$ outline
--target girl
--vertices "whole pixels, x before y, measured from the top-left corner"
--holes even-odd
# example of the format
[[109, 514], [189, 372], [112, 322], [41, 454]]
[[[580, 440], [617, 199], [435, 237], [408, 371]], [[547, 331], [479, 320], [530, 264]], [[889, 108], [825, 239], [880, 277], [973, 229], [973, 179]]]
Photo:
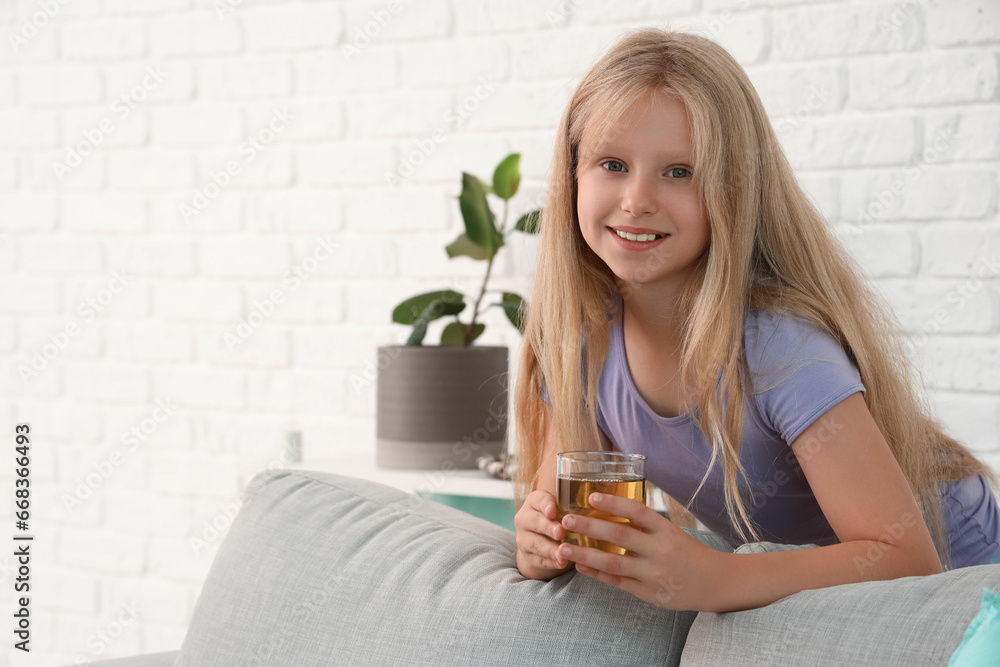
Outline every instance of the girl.
[[[797, 184], [755, 90], [739, 64], [716, 43], [698, 36], [645, 28], [622, 39], [580, 82], [561, 121], [542, 224], [538, 265], [516, 389], [519, 464], [516, 470], [518, 568], [526, 578], [549, 579], [571, 568], [671, 609], [727, 611], [758, 607], [801, 590], [872, 579], [921, 575], [990, 561], [999, 546], [995, 474], [936, 424], [920, 403], [891, 313], [858, 276], [858, 271]], [[630, 520], [630, 526], [573, 515], [557, 518], [554, 464], [556, 451], [604, 448], [646, 454], [648, 479], [734, 546], [749, 540], [821, 545], [812, 549], [752, 554], [728, 554], [709, 548], [640, 502], [594, 494], [593, 506]], [[622, 546], [626, 556], [561, 543], [567, 529]]]

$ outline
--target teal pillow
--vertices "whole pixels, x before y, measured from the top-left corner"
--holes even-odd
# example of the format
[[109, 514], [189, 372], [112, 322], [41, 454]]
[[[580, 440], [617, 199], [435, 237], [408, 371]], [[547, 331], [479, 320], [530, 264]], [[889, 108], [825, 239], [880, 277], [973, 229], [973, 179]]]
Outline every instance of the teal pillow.
[[984, 588], [981, 609], [978, 615], [973, 619], [965, 633], [961, 643], [952, 655], [947, 667], [984, 667], [995, 666], [1000, 655], [1000, 595], [988, 588]]

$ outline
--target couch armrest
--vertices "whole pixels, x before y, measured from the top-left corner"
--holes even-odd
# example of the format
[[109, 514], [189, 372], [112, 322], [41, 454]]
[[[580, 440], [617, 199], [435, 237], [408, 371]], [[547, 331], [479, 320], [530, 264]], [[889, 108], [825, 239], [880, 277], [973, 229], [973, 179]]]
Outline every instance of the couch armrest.
[[[248, 487], [247, 498], [217, 555], [200, 596], [176, 665], [355, 665], [420, 664], [449, 665], [541, 665], [555, 667], [594, 663], [625, 665], [676, 665], [694, 613], [664, 610], [596, 580], [571, 572], [548, 582], [525, 580], [516, 569], [514, 533], [459, 511], [372, 482], [310, 471], [272, 471], [259, 474]], [[691, 533], [718, 549], [731, 550], [715, 536]]]
[[[984, 587], [1000, 592], [1000, 565], [980, 565], [929, 576], [856, 583], [799, 592], [758, 609], [724, 613], [699, 613], [689, 632], [681, 660], [682, 667], [739, 665], [743, 667], [797, 664], [817, 666], [868, 665], [911, 667], [922, 665], [945, 665], [960, 642], [968, 625], [979, 611]], [[759, 543], [740, 547], [736, 553], [755, 553], [805, 547]]]

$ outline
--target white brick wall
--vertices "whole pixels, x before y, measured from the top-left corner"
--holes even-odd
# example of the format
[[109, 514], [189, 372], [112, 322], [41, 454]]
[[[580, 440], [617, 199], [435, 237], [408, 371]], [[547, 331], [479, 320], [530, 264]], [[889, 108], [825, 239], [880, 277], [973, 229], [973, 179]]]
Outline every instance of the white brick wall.
[[[442, 248], [463, 228], [455, 200], [462, 169], [486, 177], [508, 151], [522, 152], [523, 189], [512, 214], [531, 208], [544, 188], [555, 127], [574, 82], [617, 36], [632, 26], [669, 25], [706, 32], [731, 50], [749, 70], [803, 184], [909, 330], [931, 405], [950, 430], [994, 466], [1000, 466], [1000, 5], [992, 0], [689, 0], [667, 3], [609, 0], [313, 0], [102, 0], [63, 1], [37, 25], [41, 2], [0, 2], [0, 412], [8, 437], [15, 422], [29, 421], [37, 437], [33, 463], [38, 547], [32, 663], [5, 648], [0, 665], [55, 664], [176, 648], [221, 536], [196, 551], [188, 541], [225, 516], [248, 478], [281, 455], [285, 431], [301, 430], [306, 458], [374, 447], [375, 384], [351, 382], [370, 372], [377, 345], [396, 343], [402, 330], [389, 323], [391, 307], [418, 290], [475, 284], [482, 268], [467, 260], [448, 261]], [[495, 267], [496, 285], [527, 292], [534, 241], [515, 240]], [[283, 277], [314, 250], [320, 237], [338, 246], [307, 280], [294, 288]], [[133, 601], [140, 610], [134, 624], [97, 654], [92, 638]], [[516, 346], [517, 336], [494, 311], [484, 340]], [[225, 339], [256, 312], [267, 316], [232, 350]], [[45, 367], [25, 383], [17, 372], [35, 357]], [[393, 191], [385, 174], [410, 171]], [[282, 129], [269, 125], [279, 110], [290, 118]], [[279, 290], [273, 313], [262, 303]]]

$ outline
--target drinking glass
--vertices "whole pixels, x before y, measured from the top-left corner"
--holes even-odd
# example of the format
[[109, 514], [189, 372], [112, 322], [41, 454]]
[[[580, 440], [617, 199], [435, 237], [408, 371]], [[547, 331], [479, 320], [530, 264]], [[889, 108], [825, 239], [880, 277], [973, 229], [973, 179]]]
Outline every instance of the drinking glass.
[[[589, 500], [591, 494], [596, 492], [645, 502], [645, 467], [646, 457], [642, 455], [618, 452], [575, 451], [557, 453], [557, 479], [559, 518], [571, 513], [618, 523], [630, 524], [628, 520], [591, 507]], [[579, 546], [596, 548], [609, 553], [626, 554], [625, 549], [606, 541], [567, 531], [565, 542]]]

